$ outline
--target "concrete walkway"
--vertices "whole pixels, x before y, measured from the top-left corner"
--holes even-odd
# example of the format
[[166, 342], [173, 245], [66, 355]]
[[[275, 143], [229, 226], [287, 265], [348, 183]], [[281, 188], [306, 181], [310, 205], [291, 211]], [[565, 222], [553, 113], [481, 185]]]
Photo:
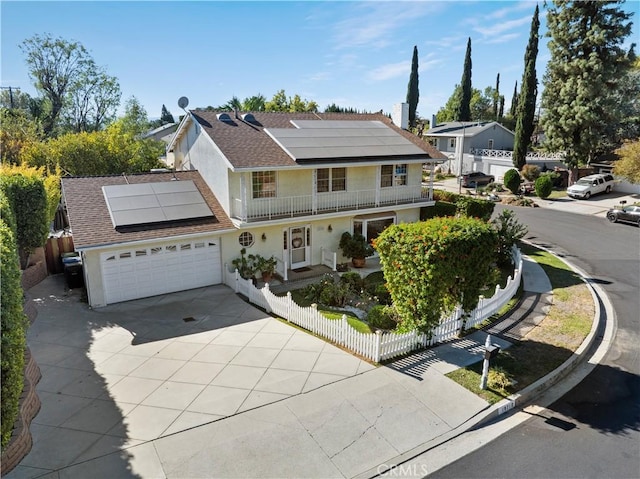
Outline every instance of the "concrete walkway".
[[[486, 333], [481, 332], [376, 368], [290, 326], [281, 323], [241, 301], [225, 287], [205, 288], [191, 299], [193, 321], [183, 321], [187, 310], [167, 297], [127, 303], [78, 315], [74, 300], [46, 292], [52, 285], [48, 279], [38, 297], [43, 304], [28, 340], [44, 372], [38, 390], [44, 406], [33, 425], [34, 450], [7, 477], [85, 478], [286, 477], [349, 477], [374, 475], [407, 453], [444, 441], [446, 436], [489, 408], [486, 402], [444, 376], [447, 372], [480, 360]], [[537, 263], [524, 259], [524, 289], [534, 295], [550, 295], [550, 283]], [[85, 359], [53, 345], [86, 351]], [[70, 381], [61, 369], [80, 371]], [[163, 318], [172, 318], [180, 327], [169, 328]], [[260, 374], [252, 375], [242, 368], [259, 368]], [[494, 342], [508, 348], [509, 342], [497, 337]], [[218, 355], [224, 349], [229, 355], [224, 363]], [[530, 314], [539, 314], [538, 309], [526, 307]], [[199, 369], [183, 369], [193, 362]]]

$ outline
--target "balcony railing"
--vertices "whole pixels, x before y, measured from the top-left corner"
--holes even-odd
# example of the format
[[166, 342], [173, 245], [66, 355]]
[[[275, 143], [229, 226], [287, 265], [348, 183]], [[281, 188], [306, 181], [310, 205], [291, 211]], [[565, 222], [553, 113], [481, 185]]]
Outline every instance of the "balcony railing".
[[232, 217], [244, 222], [261, 221], [289, 217], [307, 216], [325, 214], [342, 211], [358, 210], [395, 205], [427, 202], [432, 201], [432, 190], [422, 186], [405, 186], [401, 187], [354, 191], [335, 192], [312, 195], [252, 199], [243, 204], [242, 199], [234, 199], [232, 205]]

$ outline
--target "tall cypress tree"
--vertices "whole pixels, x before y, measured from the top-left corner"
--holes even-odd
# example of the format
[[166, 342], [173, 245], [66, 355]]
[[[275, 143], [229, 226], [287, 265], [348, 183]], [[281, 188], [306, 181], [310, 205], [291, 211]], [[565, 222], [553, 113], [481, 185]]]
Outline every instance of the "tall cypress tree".
[[493, 100], [493, 115], [495, 120], [499, 120], [499, 110], [500, 96], [499, 92], [500, 78], [500, 73], [498, 73], [497, 76], [496, 81], [496, 85]]
[[539, 19], [539, 9], [537, 5], [532, 19], [529, 39], [524, 58], [525, 66], [516, 114], [516, 124], [513, 155], [513, 164], [520, 171], [526, 163], [526, 154], [531, 142], [531, 136], [534, 130], [534, 121], [537, 93], [537, 81], [535, 64], [537, 59], [538, 49], [538, 33], [540, 24]]
[[416, 113], [419, 100], [418, 75], [418, 53], [417, 46], [414, 46], [413, 53], [410, 77], [408, 87], [406, 101], [409, 106], [409, 126], [414, 129], [416, 125]]
[[471, 44], [471, 39], [469, 36], [468, 40], [461, 83], [462, 92], [461, 93], [460, 102], [456, 111], [456, 121], [471, 121], [471, 109], [472, 87], [471, 75], [472, 75]]
[[169, 123], [175, 123], [174, 117], [173, 116], [168, 110], [164, 104], [162, 106], [160, 121], [162, 125]]
[[624, 2], [617, 0], [597, 1], [556, 0], [548, 8], [547, 21], [549, 41], [548, 46], [551, 55], [543, 81], [542, 105], [544, 112], [542, 120], [547, 147], [552, 150], [565, 152], [565, 163], [572, 169], [585, 162], [589, 163], [606, 149], [606, 132], [609, 127], [621, 123], [623, 108], [616, 99], [629, 67], [629, 63], [626, 52], [622, 47], [626, 37], [631, 34], [631, 15], [618, 7]]
[[518, 83], [516, 80], [515, 84], [511, 103], [510, 108], [510, 116], [515, 119], [518, 102]]

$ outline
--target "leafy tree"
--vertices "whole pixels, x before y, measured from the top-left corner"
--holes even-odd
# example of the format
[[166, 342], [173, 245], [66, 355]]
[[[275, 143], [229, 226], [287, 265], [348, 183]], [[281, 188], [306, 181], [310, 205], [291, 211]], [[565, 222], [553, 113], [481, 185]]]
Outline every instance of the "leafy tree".
[[78, 74], [84, 70], [90, 60], [90, 56], [84, 46], [78, 42], [65, 40], [61, 38], [54, 38], [47, 34], [41, 35], [37, 34], [21, 43], [21, 49], [26, 55], [26, 60], [31, 78], [34, 80], [36, 89], [44, 95], [50, 106], [50, 110], [43, 124], [44, 133], [48, 135], [52, 134], [61, 111], [64, 107], [66, 96], [72, 83]]
[[492, 270], [497, 244], [497, 236], [490, 224], [475, 218], [432, 218], [426, 222], [391, 225], [375, 240], [374, 245], [379, 254], [387, 286], [400, 319], [399, 330], [406, 331], [415, 329], [426, 332], [438, 324], [442, 316], [452, 312], [459, 303], [465, 311], [471, 311], [477, 304], [480, 292]]
[[[520, 223], [512, 209], [504, 209], [491, 223], [497, 233], [498, 241], [498, 264], [504, 266], [513, 265], [513, 259], [511, 253], [513, 246], [521, 239], [525, 236], [528, 230], [527, 226]], [[518, 172], [515, 170], [508, 170], [513, 171]]]
[[500, 82], [500, 73], [498, 73], [496, 79], [496, 84], [495, 91], [493, 97], [493, 115], [494, 119], [499, 120], [500, 114], [499, 116], [500, 98], [499, 88]]
[[7, 87], [6, 89], [0, 90], [0, 106], [7, 109], [17, 110], [21, 110], [28, 113], [31, 99], [30, 95], [22, 92], [17, 88]]
[[[471, 121], [489, 120], [492, 115], [492, 103], [495, 90], [491, 87], [486, 87], [484, 93], [477, 89], [472, 88], [472, 93], [470, 106], [471, 112]], [[436, 118], [439, 123], [456, 121], [456, 111], [459, 104], [462, 92], [460, 85], [456, 85], [453, 93], [444, 106], [436, 113]]]
[[408, 119], [410, 128], [416, 128], [416, 113], [419, 100], [419, 89], [418, 82], [419, 84], [418, 71], [418, 53], [417, 46], [414, 46], [413, 53], [410, 77], [407, 90], [406, 102], [409, 104], [409, 117]]
[[537, 82], [535, 65], [538, 51], [539, 9], [537, 5], [532, 20], [529, 40], [524, 57], [525, 69], [523, 76], [520, 95], [516, 111], [516, 127], [514, 140], [513, 159], [514, 166], [520, 171], [526, 163], [526, 157], [527, 151], [531, 143], [531, 139], [534, 129], [534, 118], [536, 105], [537, 89]]
[[551, 193], [553, 189], [553, 180], [549, 174], [543, 174], [535, 180], [534, 186], [537, 196], [543, 199], [547, 198]]
[[324, 109], [325, 114], [331, 112], [336, 113], [352, 113], [356, 114], [361, 113], [370, 113], [367, 111], [363, 110], [359, 110], [352, 107], [341, 107], [333, 103], [329, 105]]
[[616, 152], [620, 157], [620, 159], [616, 161], [613, 172], [617, 175], [621, 176], [633, 183], [640, 184], [640, 140], [626, 142], [623, 146], [616, 150]]
[[160, 119], [162, 125], [175, 123], [175, 120], [173, 116], [169, 111], [163, 103], [162, 107]]
[[461, 82], [462, 91], [460, 97], [460, 102], [456, 110], [455, 120], [460, 121], [472, 121], [471, 110], [472, 88], [471, 74], [472, 75], [471, 44], [471, 39], [469, 36], [466, 51], [463, 72]]
[[102, 68], [96, 66], [93, 60], [88, 60], [85, 68], [76, 75], [70, 86], [65, 106], [62, 112], [63, 120], [67, 130], [75, 132], [96, 131], [106, 126], [115, 116], [116, 110], [120, 103], [121, 93], [120, 87], [116, 78], [107, 74]]
[[257, 94], [259, 95], [254, 95], [250, 97], [245, 98], [242, 103], [242, 111], [264, 111], [265, 109], [266, 98], [261, 94]]
[[19, 164], [19, 154], [25, 146], [40, 141], [42, 133], [39, 123], [30, 119], [28, 115], [24, 110], [16, 109], [10, 109], [2, 107], [0, 110], [0, 121], [2, 126], [0, 129], [0, 158], [2, 164]]
[[150, 124], [146, 110], [135, 96], [131, 96], [127, 101], [125, 105], [125, 112], [123, 116], [117, 120], [122, 128], [127, 132], [136, 135], [141, 135], [149, 130]]
[[514, 90], [510, 107], [510, 115], [514, 118], [515, 118], [517, 109], [518, 101], [518, 82], [516, 81], [515, 83]]
[[565, 152], [565, 162], [572, 169], [580, 164], [590, 162], [603, 152], [605, 144], [604, 137], [609, 124], [620, 124], [621, 108], [616, 102], [616, 93], [620, 91], [622, 80], [630, 67], [630, 61], [621, 46], [625, 39], [631, 32], [630, 14], [618, 8], [622, 1], [592, 1], [556, 0], [549, 7], [547, 17], [548, 35], [550, 39], [548, 45], [551, 55], [543, 82], [545, 86], [542, 97], [543, 116], [542, 121], [546, 138], [546, 147], [552, 150]]
[[518, 194], [520, 189], [521, 179], [520, 175], [517, 169], [510, 169], [505, 172], [504, 177], [504, 184], [506, 188], [510, 190], [514, 194]]

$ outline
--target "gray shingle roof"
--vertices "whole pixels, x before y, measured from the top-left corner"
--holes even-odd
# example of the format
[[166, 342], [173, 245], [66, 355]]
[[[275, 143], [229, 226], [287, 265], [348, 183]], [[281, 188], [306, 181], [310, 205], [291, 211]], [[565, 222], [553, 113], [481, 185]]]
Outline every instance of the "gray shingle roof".
[[233, 224], [201, 176], [197, 171], [176, 172], [176, 177], [180, 180], [192, 180], [214, 214], [213, 218], [177, 221], [135, 228], [123, 228], [116, 230], [113, 226], [101, 186], [132, 184], [172, 181], [173, 173], [138, 174], [123, 176], [68, 177], [62, 178], [62, 187], [74, 240], [74, 245], [78, 248], [164, 238], [199, 233], [215, 232], [234, 229]]

